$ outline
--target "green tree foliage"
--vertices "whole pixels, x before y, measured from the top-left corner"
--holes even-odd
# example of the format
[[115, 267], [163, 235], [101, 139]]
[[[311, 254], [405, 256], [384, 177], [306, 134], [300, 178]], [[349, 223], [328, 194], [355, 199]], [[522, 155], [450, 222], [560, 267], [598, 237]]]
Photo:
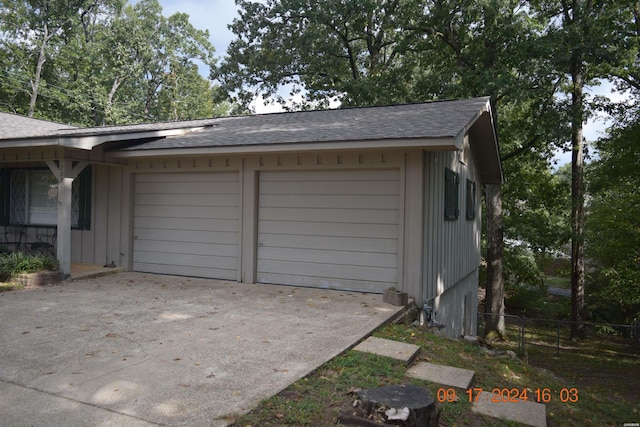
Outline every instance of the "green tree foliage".
[[410, 31], [406, 29], [420, 12], [417, 2], [372, 0], [353, 2], [338, 0], [270, 0], [263, 2], [238, 0], [240, 18], [235, 19], [230, 29], [238, 36], [230, 45], [224, 63], [212, 74], [243, 106], [248, 106], [258, 93], [265, 97], [279, 96], [278, 90], [284, 86], [290, 88], [290, 95], [302, 95], [302, 104], [295, 107], [327, 106], [329, 98], [338, 97], [344, 105], [366, 105], [402, 102], [412, 99], [420, 99], [420, 94], [414, 91], [415, 77], [412, 73], [421, 71], [408, 62], [406, 38]]
[[588, 176], [589, 188], [589, 196], [587, 224], [587, 253], [593, 266], [593, 271], [589, 291], [593, 309], [607, 320], [613, 322], [628, 323], [635, 318], [640, 318], [640, 221], [640, 168], [640, 122], [636, 119], [613, 130], [610, 137], [600, 140], [597, 144], [599, 157], [590, 167]]
[[150, 121], [192, 119], [226, 113], [228, 105], [214, 104], [215, 92], [211, 82], [198, 73], [198, 63], [211, 67], [214, 63], [213, 48], [208, 39], [208, 32], [195, 29], [190, 23], [186, 14], [177, 13], [166, 19], [157, 0], [142, 0], [132, 5], [123, 0], [30, 1], [4, 0], [0, 4], [0, 62], [3, 74], [0, 82], [1, 108], [13, 112], [35, 115], [46, 119], [83, 125], [117, 124]]
[[628, 29], [632, 21], [633, 11], [631, 2], [583, 0], [575, 0], [571, 2], [552, 0], [536, 0], [530, 2], [532, 13], [547, 22], [542, 40], [548, 49], [549, 66], [554, 71], [561, 88], [561, 92], [567, 96], [567, 105], [560, 111], [566, 115], [566, 122], [571, 125], [570, 147], [572, 154], [571, 207], [571, 253], [572, 267], [571, 272], [572, 294], [572, 337], [579, 337], [585, 334], [583, 324], [586, 319], [585, 298], [584, 229], [585, 216], [584, 209], [585, 200], [584, 181], [584, 123], [593, 110], [585, 94], [585, 88], [600, 78], [606, 78], [619, 61], [627, 59], [627, 51]]

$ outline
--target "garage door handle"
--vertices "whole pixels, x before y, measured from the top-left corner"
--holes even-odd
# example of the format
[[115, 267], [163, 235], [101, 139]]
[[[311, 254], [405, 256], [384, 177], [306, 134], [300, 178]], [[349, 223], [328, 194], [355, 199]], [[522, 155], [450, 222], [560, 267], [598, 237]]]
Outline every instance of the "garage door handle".
[[260, 247], [263, 246], [263, 242], [258, 242], [258, 246]]

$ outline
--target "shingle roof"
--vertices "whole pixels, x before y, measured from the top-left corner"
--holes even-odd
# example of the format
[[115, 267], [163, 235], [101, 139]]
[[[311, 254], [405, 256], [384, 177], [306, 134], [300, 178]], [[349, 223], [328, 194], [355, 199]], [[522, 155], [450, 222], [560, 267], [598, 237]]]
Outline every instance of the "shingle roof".
[[120, 125], [93, 127], [79, 128], [58, 132], [55, 136], [71, 136], [75, 137], [86, 136], [94, 136], [110, 134], [116, 135], [122, 133], [132, 133], [152, 131], [167, 130], [189, 128], [195, 128], [205, 126], [210, 126], [220, 119], [208, 119], [203, 119], [183, 121], [165, 122], [146, 123], [130, 125]]
[[0, 140], [10, 140], [30, 138], [48, 138], [94, 136], [105, 135], [115, 135], [123, 133], [133, 133], [163, 130], [167, 130], [208, 126], [215, 123], [216, 119], [204, 119], [185, 121], [148, 123], [129, 125], [123, 125], [92, 127], [78, 127], [41, 120], [8, 113], [0, 112]]
[[276, 150], [294, 150], [317, 149], [315, 144], [297, 145], [308, 143], [326, 143], [336, 148], [350, 142], [380, 147], [411, 146], [438, 147], [442, 149], [459, 149], [463, 138], [468, 132], [479, 145], [480, 161], [488, 171], [486, 181], [500, 182], [501, 174], [495, 130], [488, 97], [470, 99], [438, 101], [389, 106], [294, 112], [171, 122], [118, 126], [79, 128], [0, 112], [0, 148], [25, 147], [51, 145], [87, 150], [108, 142], [127, 141], [128, 149], [117, 143], [110, 151], [116, 157], [167, 156], [201, 152], [264, 152]]
[[60, 131], [66, 131], [77, 128], [72, 126], [26, 117], [15, 114], [0, 112], [0, 139], [10, 139], [31, 137], [55, 134]]
[[211, 127], [184, 135], [160, 139], [130, 147], [123, 150], [145, 150], [158, 149], [277, 144], [293, 143], [427, 138], [455, 137], [466, 130], [486, 107], [489, 97], [471, 99], [440, 101], [389, 106], [328, 110], [322, 110], [230, 117], [215, 119], [208, 123]]

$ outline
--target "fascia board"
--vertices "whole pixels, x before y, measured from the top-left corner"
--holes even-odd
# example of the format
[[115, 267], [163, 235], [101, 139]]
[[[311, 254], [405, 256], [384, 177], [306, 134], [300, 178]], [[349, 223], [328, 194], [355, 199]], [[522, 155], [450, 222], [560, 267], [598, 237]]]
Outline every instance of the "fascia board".
[[174, 148], [143, 150], [134, 150], [116, 151], [105, 153], [108, 157], [119, 158], [130, 158], [180, 156], [247, 154], [278, 153], [293, 152], [358, 150], [369, 149], [399, 149], [422, 148], [438, 151], [456, 151], [455, 138], [449, 137], [428, 139], [419, 138], [413, 139], [382, 140], [336, 142], [306, 143], [255, 145], [229, 146], [218, 146], [183, 148]]
[[58, 140], [58, 145], [65, 147], [90, 150], [97, 146], [107, 142], [141, 139], [159, 137], [178, 136], [186, 134], [194, 131], [203, 129], [203, 127], [185, 128], [165, 130], [147, 131], [108, 134], [100, 135], [72, 136], [60, 137]]
[[87, 150], [91, 150], [97, 146], [107, 142], [118, 141], [152, 138], [157, 137], [180, 136], [198, 130], [204, 129], [204, 127], [184, 128], [162, 130], [127, 132], [105, 133], [104, 134], [98, 133], [86, 135], [74, 135], [70, 134], [59, 136], [53, 136], [41, 138], [29, 138], [10, 140], [0, 140], [0, 149], [5, 148], [21, 148], [51, 146], [55, 146]]

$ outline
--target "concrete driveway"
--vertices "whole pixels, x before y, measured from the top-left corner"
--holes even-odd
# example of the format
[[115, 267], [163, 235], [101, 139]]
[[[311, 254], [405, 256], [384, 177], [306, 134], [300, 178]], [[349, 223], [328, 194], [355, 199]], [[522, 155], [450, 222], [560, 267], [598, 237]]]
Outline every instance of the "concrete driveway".
[[0, 293], [0, 418], [3, 426], [143, 426], [152, 425], [225, 426], [237, 414], [247, 412], [263, 399], [275, 394], [354, 344], [397, 313], [399, 308], [383, 303], [381, 295], [264, 285], [248, 285], [219, 281], [138, 273], [123, 273], [94, 279], [76, 281], [37, 289]]

